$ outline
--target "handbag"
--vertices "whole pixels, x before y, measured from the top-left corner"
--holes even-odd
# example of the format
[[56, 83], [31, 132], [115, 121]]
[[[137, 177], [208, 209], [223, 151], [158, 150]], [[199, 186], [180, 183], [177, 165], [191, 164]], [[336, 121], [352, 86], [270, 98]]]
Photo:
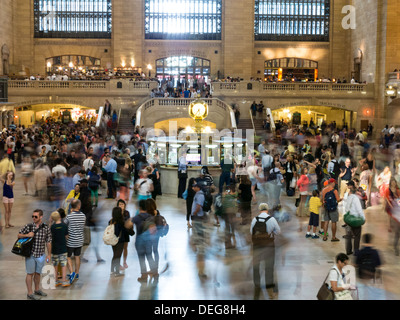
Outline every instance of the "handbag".
[[351, 291], [347, 290], [343, 290], [345, 291], [335, 292], [335, 295], [334, 293], [335, 300], [354, 300], [352, 296]]
[[[30, 237], [32, 238], [26, 237], [28, 238], [23, 238], [19, 239], [15, 242], [11, 251], [13, 253], [20, 256], [26, 257], [30, 257], [31, 255], [33, 245], [34, 237]], [[44, 225], [45, 224], [41, 224], [41, 226], [39, 226], [39, 228], [34, 231], [33, 231], [35, 235]]]
[[357, 228], [362, 226], [366, 223], [365, 222], [364, 218], [356, 216], [350, 214], [350, 212], [347, 212], [344, 216], [343, 218], [345, 223], [349, 226], [355, 228]]
[[90, 245], [91, 241], [91, 231], [90, 227], [86, 226], [84, 228], [84, 241], [83, 245], [86, 246]]
[[188, 192], [187, 188], [183, 194], [182, 193], [182, 198], [185, 200], [187, 200]]
[[301, 200], [301, 196], [298, 196], [300, 197], [296, 199], [295, 206], [298, 207], [299, 207]]
[[[326, 282], [329, 276], [329, 272], [318, 292], [317, 297], [318, 300], [334, 300], [335, 296], [334, 292], [330, 289], [328, 284]], [[332, 268], [331, 271], [332, 269], [336, 270], [337, 269]]]

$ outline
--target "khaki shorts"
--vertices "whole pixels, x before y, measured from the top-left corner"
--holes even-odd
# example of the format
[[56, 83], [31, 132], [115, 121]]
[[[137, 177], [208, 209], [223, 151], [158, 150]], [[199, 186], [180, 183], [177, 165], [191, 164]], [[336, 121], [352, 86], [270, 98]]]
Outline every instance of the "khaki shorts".
[[337, 209], [333, 211], [328, 211], [328, 210], [324, 208], [323, 210], [324, 214], [323, 219], [322, 221], [327, 222], [332, 221], [330, 222], [335, 223], [339, 221], [339, 214]]
[[56, 266], [61, 265], [59, 266], [63, 267], [67, 266], [67, 253], [62, 254], [56, 255], [52, 254], [52, 261], [54, 266]]

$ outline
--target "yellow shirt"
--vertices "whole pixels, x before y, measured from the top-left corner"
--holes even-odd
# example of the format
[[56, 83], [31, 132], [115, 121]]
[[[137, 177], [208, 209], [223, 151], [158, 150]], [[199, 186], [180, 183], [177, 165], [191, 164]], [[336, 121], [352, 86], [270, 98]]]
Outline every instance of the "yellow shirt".
[[314, 213], [315, 214], [319, 214], [320, 208], [322, 205], [322, 203], [319, 197], [311, 197], [309, 204], [309, 208], [310, 212]]

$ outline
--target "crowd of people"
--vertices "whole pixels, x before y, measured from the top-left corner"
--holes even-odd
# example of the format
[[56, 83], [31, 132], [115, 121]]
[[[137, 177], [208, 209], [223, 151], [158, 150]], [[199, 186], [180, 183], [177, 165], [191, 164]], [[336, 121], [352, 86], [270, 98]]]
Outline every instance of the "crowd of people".
[[[185, 199], [187, 228], [193, 230], [191, 245], [196, 248], [197, 264], [200, 278], [206, 279], [205, 266], [210, 220], [215, 228], [225, 227], [225, 250], [237, 247], [236, 237], [238, 230], [236, 213], [240, 213], [240, 228], [245, 228], [251, 237], [251, 250], [253, 257], [253, 280], [257, 297], [261, 289], [260, 267], [263, 262], [265, 269], [265, 285], [271, 299], [277, 298], [279, 291], [274, 273], [275, 253], [275, 238], [281, 235], [280, 224], [291, 220], [290, 204], [295, 205], [299, 229], [306, 238], [337, 243], [341, 241], [336, 235], [341, 214], [348, 213], [363, 223], [359, 226], [343, 224], [346, 229], [344, 253], [337, 258], [339, 272], [350, 256], [354, 254], [354, 263], [359, 269], [365, 270], [363, 255], [367, 247], [371, 249], [372, 235], [362, 234], [362, 225], [367, 220], [364, 212], [368, 207], [382, 204], [388, 215], [388, 230], [394, 234], [394, 253], [399, 256], [400, 221], [399, 212], [400, 153], [399, 134], [388, 126], [376, 141], [362, 131], [356, 135], [332, 123], [317, 130], [303, 126], [282, 126], [273, 133], [267, 131], [260, 145], [241, 162], [228, 154], [221, 160], [219, 177], [211, 175], [207, 167], [203, 167], [196, 178], [188, 178], [188, 164], [185, 151], [180, 155], [178, 166], [178, 198]], [[24, 196], [32, 196], [43, 203], [43, 208], [34, 209], [32, 216], [33, 221], [18, 231], [18, 238], [35, 237], [32, 254], [25, 262], [26, 270], [27, 298], [35, 300], [47, 295], [39, 287], [41, 269], [46, 260], [51, 260], [59, 277], [56, 285], [68, 287], [78, 279], [85, 246], [102, 231], [98, 216], [99, 196], [103, 195], [110, 201], [116, 201], [108, 222], [110, 230], [104, 242], [112, 247], [111, 276], [120, 277], [126, 268], [130, 237], [135, 236], [135, 243], [141, 274], [137, 281], [146, 282], [159, 276], [158, 241], [168, 233], [168, 223], [157, 209], [157, 196], [162, 195], [160, 162], [157, 155], [150, 157], [145, 131], [121, 132], [103, 125], [98, 127], [77, 124], [72, 126], [59, 123], [42, 123], [28, 128], [21, 126], [4, 129], [0, 138], [0, 148], [3, 152], [0, 169], [2, 179], [5, 229], [12, 229], [16, 167], [20, 167], [20, 171], [24, 185]], [[329, 277], [329, 284], [334, 292], [351, 288], [335, 278], [333, 272]], [[91, 241], [99, 263], [103, 263], [97, 243]], [[137, 212], [127, 212], [127, 203], [135, 201]], [[108, 101], [105, 110], [106, 117], [113, 112]], [[375, 263], [366, 267], [375, 270], [380, 264]]]

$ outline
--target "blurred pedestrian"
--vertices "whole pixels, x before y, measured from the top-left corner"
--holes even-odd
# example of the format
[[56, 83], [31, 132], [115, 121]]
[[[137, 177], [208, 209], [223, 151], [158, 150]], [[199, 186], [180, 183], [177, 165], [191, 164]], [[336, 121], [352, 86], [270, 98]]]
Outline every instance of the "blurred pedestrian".
[[262, 263], [264, 263], [265, 273], [265, 285], [270, 299], [277, 299], [278, 287], [275, 278], [274, 270], [275, 268], [275, 236], [280, 234], [281, 231], [276, 219], [268, 214], [269, 209], [268, 204], [262, 202], [259, 206], [260, 214], [252, 220], [250, 231], [252, 238], [253, 271], [253, 278], [255, 289], [255, 298], [260, 294], [261, 288], [260, 268]]

